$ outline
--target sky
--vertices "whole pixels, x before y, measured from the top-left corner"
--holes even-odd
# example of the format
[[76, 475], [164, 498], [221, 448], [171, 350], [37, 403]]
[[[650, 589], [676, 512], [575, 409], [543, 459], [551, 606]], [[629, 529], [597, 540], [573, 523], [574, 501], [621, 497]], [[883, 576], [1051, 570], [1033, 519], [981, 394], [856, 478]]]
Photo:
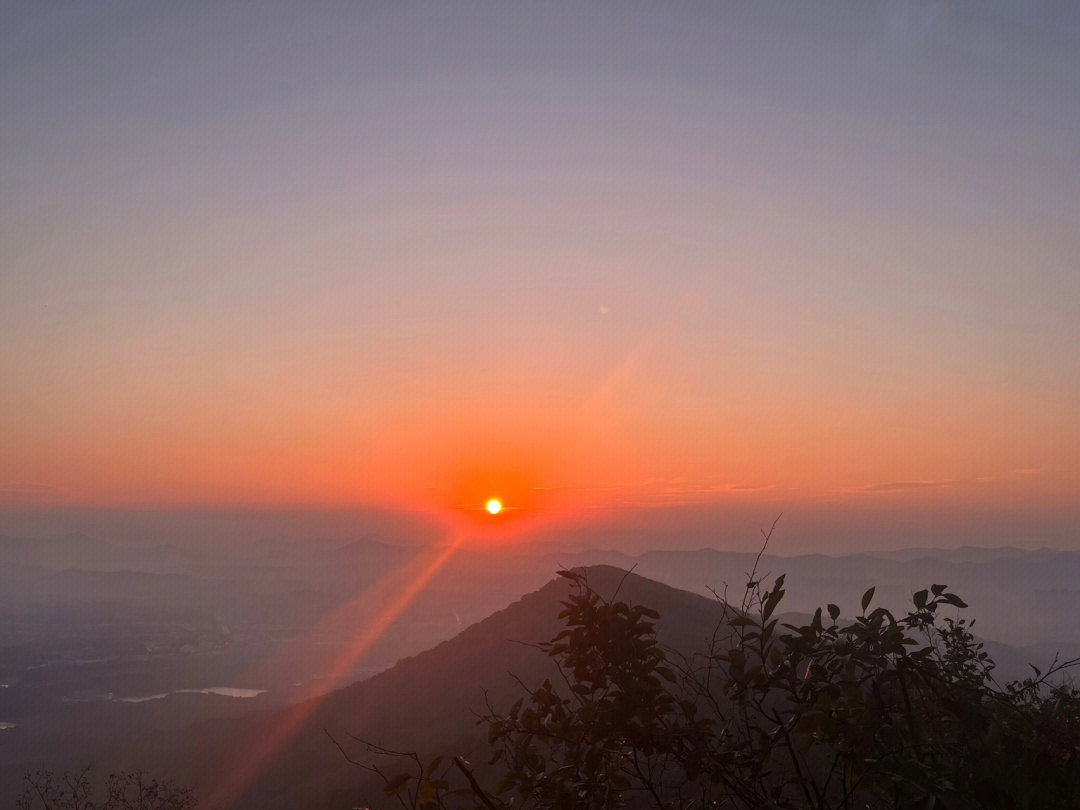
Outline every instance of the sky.
[[1080, 490], [1080, 6], [1066, 1], [649, 4], [421, 4], [129, 3], [89, 0], [0, 5], [0, 509], [386, 508], [435, 514], [477, 514], [490, 496], [504, 500], [503, 516], [587, 522], [656, 509], [687, 515], [849, 513], [868, 527], [887, 514], [901, 522], [949, 514], [948, 526], [1038, 525], [1055, 543], [1076, 546]]

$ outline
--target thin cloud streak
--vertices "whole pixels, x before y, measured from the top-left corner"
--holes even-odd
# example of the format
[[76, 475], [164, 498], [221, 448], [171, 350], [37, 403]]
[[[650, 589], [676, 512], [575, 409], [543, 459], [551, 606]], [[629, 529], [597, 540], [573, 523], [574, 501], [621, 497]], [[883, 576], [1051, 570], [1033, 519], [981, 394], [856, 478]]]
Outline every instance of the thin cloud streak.
[[871, 493], [878, 492], [896, 492], [916, 489], [945, 488], [956, 486], [960, 482], [956, 480], [946, 481], [906, 481], [875, 484], [846, 491]]

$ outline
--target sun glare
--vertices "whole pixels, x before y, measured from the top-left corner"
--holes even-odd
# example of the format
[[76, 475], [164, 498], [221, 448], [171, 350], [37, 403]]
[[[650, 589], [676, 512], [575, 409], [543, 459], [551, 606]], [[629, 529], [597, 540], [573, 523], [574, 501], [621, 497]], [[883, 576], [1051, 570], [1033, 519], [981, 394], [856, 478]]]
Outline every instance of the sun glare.
[[486, 504], [486, 509], [489, 514], [496, 515], [502, 511], [502, 505], [500, 501], [496, 499], [489, 499]]

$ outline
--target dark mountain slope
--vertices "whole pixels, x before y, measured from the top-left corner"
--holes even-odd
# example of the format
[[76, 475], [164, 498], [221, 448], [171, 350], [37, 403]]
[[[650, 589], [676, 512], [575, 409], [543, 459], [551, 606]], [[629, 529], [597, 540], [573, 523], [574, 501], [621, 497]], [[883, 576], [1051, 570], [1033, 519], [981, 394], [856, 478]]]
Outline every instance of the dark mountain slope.
[[[362, 772], [345, 762], [325, 732], [344, 739], [348, 733], [400, 750], [418, 750], [432, 756], [448, 750], [476, 758], [484, 729], [477, 729], [476, 713], [484, 708], [485, 693], [493, 706], [505, 708], [523, 692], [514, 675], [530, 686], [555, 675], [546, 656], [531, 645], [551, 638], [561, 628], [557, 617], [571, 585], [561, 577], [425, 653], [401, 661], [390, 670], [305, 705], [310, 716], [288, 742], [262, 765], [236, 805], [242, 807], [318, 806], [337, 790], [341, 806], [353, 806], [364, 781]], [[717, 601], [678, 590], [611, 567], [599, 566], [583, 569], [591, 586], [603, 596], [652, 607], [662, 615], [657, 627], [660, 643], [688, 654], [708, 639], [721, 618], [723, 607]], [[235, 741], [212, 754], [203, 747], [199, 770], [207, 777], [195, 785], [211, 806], [216, 806], [215, 791], [237, 773], [232, 763], [251, 762], [251, 752], [264, 740], [272, 739], [287, 717], [281, 713], [262, 717], [252, 728], [220, 724], [211, 739]], [[206, 769], [214, 760], [227, 766]], [[197, 734], [205, 740], [209, 727]]]

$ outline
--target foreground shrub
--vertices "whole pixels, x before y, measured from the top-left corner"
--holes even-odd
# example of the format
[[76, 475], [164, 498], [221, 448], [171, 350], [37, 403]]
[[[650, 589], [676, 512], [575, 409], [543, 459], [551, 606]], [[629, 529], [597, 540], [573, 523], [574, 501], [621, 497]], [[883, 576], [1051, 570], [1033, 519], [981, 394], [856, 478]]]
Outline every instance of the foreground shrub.
[[102, 785], [95, 788], [90, 779], [88, 769], [78, 773], [56, 774], [45, 769], [24, 776], [24, 790], [15, 803], [19, 810], [192, 810], [196, 803], [190, 789], [147, 777], [140, 771], [110, 773]]
[[684, 659], [662, 649], [655, 636], [656, 611], [601, 597], [579, 572], [560, 571], [574, 585], [559, 617], [566, 627], [542, 647], [561, 675], [529, 690], [507, 711], [490, 710], [485, 718], [495, 778], [487, 785], [460, 757], [424, 764], [418, 756], [369, 747], [372, 758], [361, 764], [383, 778], [387, 799], [407, 808], [603, 808], [620, 807], [757, 809], [929, 808], [1080, 808], [1080, 695], [1063, 677], [1077, 662], [1061, 662], [1024, 680], [1000, 684], [993, 677], [994, 664], [963, 618], [945, 617], [943, 608], [963, 609], [964, 601], [939, 584], [913, 594], [911, 611], [901, 616], [872, 605], [874, 589], [863, 595], [861, 614], [846, 622], [832, 603], [802, 623], [780, 621], [777, 613], [785, 593], [783, 576], [765, 588], [752, 573], [739, 608], [728, 608], [703, 653]]

